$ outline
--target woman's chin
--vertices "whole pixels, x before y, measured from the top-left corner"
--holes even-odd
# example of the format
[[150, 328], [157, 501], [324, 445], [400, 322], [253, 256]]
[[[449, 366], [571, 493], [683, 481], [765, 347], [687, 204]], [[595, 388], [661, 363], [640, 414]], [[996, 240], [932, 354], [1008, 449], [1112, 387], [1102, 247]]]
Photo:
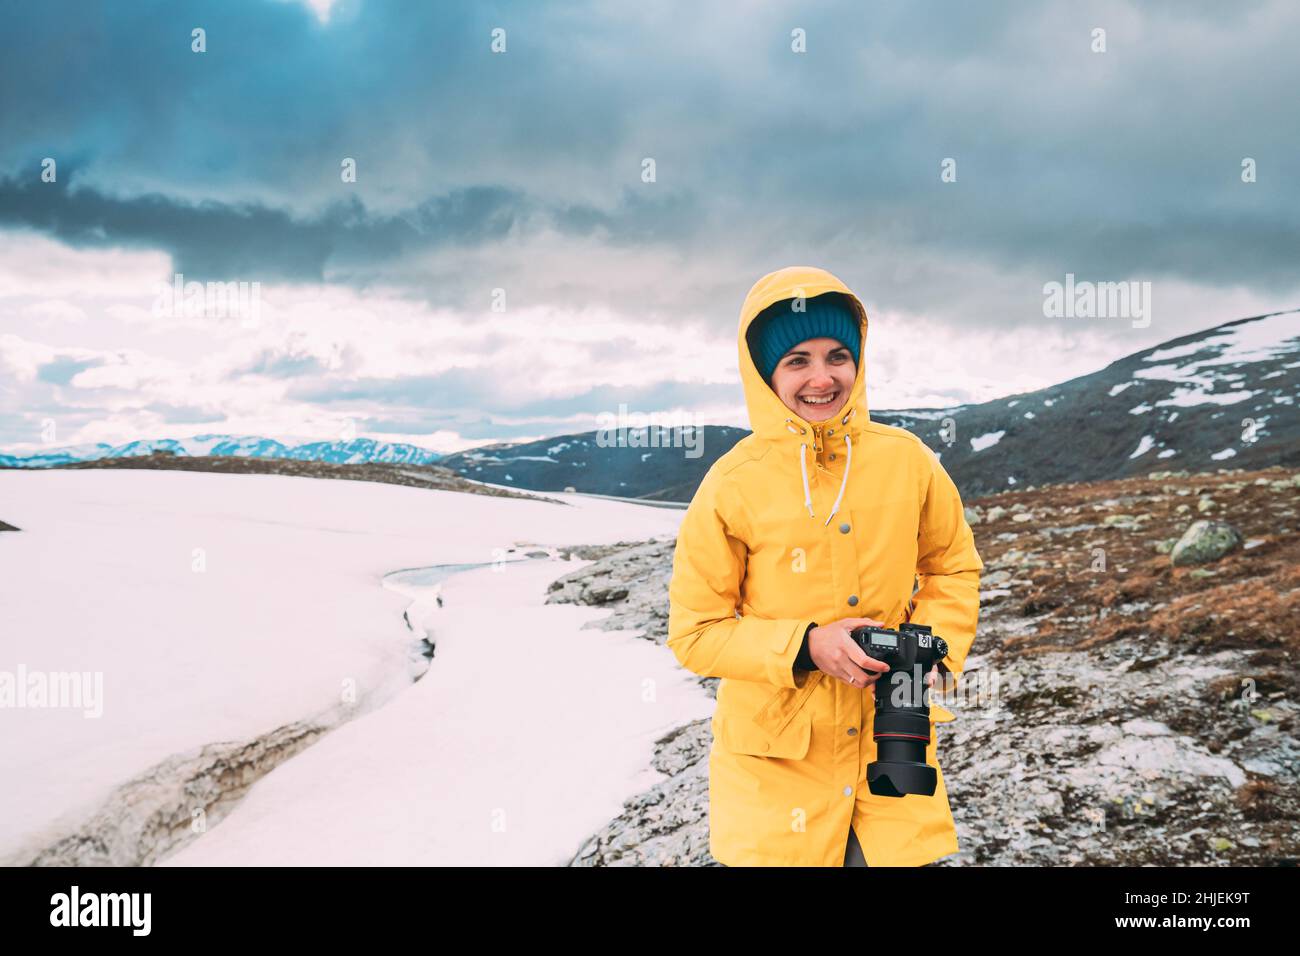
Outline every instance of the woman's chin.
[[825, 422], [835, 416], [843, 407], [845, 403], [843, 399], [837, 399], [837, 401], [825, 406], [809, 406], [797, 401], [797, 413], [807, 421], [815, 423]]

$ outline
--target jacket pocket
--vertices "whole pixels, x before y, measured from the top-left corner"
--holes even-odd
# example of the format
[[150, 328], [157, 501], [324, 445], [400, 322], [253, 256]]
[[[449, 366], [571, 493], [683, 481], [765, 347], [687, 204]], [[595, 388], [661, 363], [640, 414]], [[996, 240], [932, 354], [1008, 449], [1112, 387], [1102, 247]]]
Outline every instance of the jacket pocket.
[[806, 713], [795, 714], [788, 722], [781, 733], [774, 735], [759, 726], [750, 718], [722, 713], [715, 713], [713, 727], [716, 738], [724, 749], [733, 753], [785, 759], [803, 759], [809, 748], [811, 729], [811, 716]]

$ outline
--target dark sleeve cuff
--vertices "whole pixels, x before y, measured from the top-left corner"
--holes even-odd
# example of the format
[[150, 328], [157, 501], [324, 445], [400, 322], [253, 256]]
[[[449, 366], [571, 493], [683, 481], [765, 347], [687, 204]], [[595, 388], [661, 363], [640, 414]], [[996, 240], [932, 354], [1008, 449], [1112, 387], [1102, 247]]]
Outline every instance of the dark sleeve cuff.
[[797, 670], [811, 671], [820, 670], [812, 660], [809, 649], [809, 635], [812, 629], [817, 626], [815, 623], [809, 625], [805, 632], [800, 649], [793, 666]]

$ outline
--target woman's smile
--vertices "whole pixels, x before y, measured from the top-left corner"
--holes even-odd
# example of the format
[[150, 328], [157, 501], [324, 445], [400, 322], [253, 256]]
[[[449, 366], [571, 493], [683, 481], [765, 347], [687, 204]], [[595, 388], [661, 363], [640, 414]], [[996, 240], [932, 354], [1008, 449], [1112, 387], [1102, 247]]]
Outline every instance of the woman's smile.
[[857, 368], [848, 349], [835, 339], [823, 337], [807, 340], [796, 345], [782, 357], [772, 375], [771, 386], [786, 406], [806, 420], [818, 422], [827, 420], [843, 408], [856, 378]]

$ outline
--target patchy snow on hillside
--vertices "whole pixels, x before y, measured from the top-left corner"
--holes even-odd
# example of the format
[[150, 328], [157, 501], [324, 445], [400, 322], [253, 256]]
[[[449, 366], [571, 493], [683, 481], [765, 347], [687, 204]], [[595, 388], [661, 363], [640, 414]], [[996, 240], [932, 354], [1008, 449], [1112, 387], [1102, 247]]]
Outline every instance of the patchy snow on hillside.
[[978, 452], [997, 444], [1005, 434], [1005, 430], [1001, 430], [988, 433], [969, 439], [973, 452]]
[[1156, 350], [1144, 357], [1146, 362], [1163, 362], [1171, 359], [1187, 357], [1205, 351], [1213, 351], [1215, 355], [1180, 367], [1185, 372], [1192, 372], [1199, 367], [1260, 361], [1293, 351], [1300, 346], [1300, 331], [1296, 312], [1289, 312], [1235, 324], [1220, 330], [1213, 335], [1179, 346]]
[[[1182, 345], [1156, 350], [1145, 356], [1142, 361], [1157, 364], [1135, 371], [1134, 376], [1144, 379], [1180, 383], [1166, 399], [1156, 402], [1157, 406], [1176, 406], [1187, 407], [1210, 403], [1224, 405], [1236, 404], [1260, 394], [1260, 390], [1241, 388], [1226, 393], [1214, 393], [1216, 383], [1238, 381], [1245, 376], [1224, 371], [1223, 367], [1262, 361], [1286, 354], [1300, 346], [1296, 313], [1286, 313], [1229, 326], [1209, 336]], [[1206, 355], [1189, 362], [1170, 362], [1198, 355]]]
[[1137, 447], [1134, 452], [1130, 454], [1129, 459], [1135, 459], [1140, 457], [1155, 446], [1155, 440], [1152, 436], [1144, 435], [1141, 439]]

